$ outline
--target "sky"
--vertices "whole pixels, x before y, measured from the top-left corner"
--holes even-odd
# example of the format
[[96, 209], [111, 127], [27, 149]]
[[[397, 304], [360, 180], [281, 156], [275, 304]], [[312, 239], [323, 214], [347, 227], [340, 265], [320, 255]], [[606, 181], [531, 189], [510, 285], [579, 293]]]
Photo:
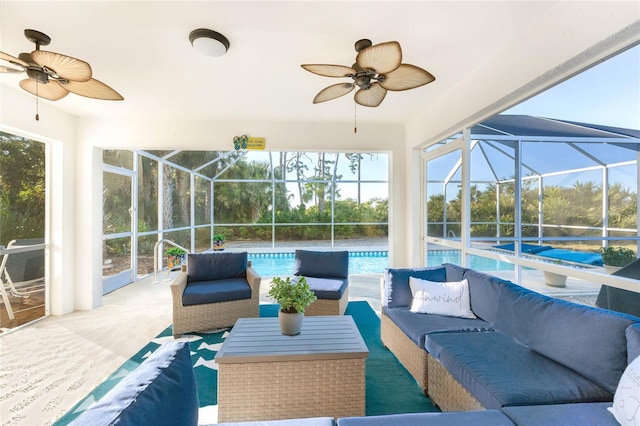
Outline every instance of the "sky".
[[633, 129], [640, 129], [640, 46], [635, 46], [584, 72], [502, 113], [505, 114], [523, 114], [542, 117], [561, 119]]

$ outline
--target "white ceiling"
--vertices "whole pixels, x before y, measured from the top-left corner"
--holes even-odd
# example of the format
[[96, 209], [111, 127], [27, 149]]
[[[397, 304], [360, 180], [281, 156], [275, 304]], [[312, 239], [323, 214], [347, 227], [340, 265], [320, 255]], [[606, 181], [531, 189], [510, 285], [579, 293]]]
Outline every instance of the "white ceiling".
[[[139, 119], [155, 118], [293, 121], [318, 122], [354, 120], [353, 94], [321, 104], [312, 104], [313, 97], [321, 89], [340, 80], [313, 75], [299, 67], [304, 63], [327, 63], [351, 65], [355, 58], [354, 41], [369, 37], [374, 44], [397, 39], [403, 48], [403, 62], [422, 66], [436, 76], [436, 82], [407, 92], [389, 92], [379, 108], [357, 107], [358, 121], [405, 123], [429, 108], [452, 107], [450, 103], [479, 97], [486, 106], [502, 95], [499, 89], [501, 85], [519, 87], [581, 53], [595, 43], [640, 19], [637, 1], [612, 3], [604, 9], [603, 2], [501, 1], [409, 1], [254, 1], [45, 1], [41, 2], [6, 0], [0, 2], [0, 50], [16, 56], [20, 52], [33, 50], [33, 44], [22, 35], [25, 28], [39, 29], [53, 39], [45, 49], [84, 59], [92, 65], [94, 77], [113, 87], [126, 98], [120, 102], [87, 99], [72, 94], [54, 104], [73, 115]], [[230, 51], [219, 59], [202, 56], [191, 47], [188, 37], [191, 30], [202, 27], [221, 32], [230, 40]], [[16, 88], [22, 76], [2, 74], [0, 84]]]

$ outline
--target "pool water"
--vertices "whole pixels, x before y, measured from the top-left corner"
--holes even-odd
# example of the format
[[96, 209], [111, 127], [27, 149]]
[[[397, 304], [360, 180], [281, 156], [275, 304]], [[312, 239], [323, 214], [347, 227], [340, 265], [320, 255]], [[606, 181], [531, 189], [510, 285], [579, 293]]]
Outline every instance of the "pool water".
[[[249, 253], [248, 258], [252, 263], [253, 268], [263, 277], [283, 276], [292, 275], [294, 267], [294, 252], [284, 253]], [[382, 273], [389, 265], [388, 251], [351, 251], [349, 255], [349, 274], [357, 274]], [[428, 254], [428, 266], [435, 266], [444, 263], [460, 264], [460, 252], [456, 250], [430, 250]], [[512, 264], [476, 256], [471, 256], [471, 268], [480, 271], [513, 270]]]

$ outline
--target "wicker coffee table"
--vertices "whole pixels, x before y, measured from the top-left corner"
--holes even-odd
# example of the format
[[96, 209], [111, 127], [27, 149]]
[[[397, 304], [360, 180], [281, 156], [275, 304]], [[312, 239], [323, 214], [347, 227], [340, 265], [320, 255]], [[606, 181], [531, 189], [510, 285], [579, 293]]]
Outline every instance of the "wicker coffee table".
[[285, 336], [280, 331], [278, 318], [244, 318], [238, 320], [215, 358], [218, 368], [218, 422], [231, 422], [313, 417], [341, 417], [365, 415], [365, 360], [368, 355], [368, 350], [351, 316], [305, 316], [301, 333], [296, 336]]

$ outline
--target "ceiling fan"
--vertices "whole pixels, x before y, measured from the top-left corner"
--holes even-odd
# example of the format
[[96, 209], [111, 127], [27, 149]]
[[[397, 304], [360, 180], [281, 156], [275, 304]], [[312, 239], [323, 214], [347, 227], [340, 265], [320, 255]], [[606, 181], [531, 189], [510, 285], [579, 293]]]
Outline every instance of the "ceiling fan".
[[335, 84], [327, 87], [319, 92], [314, 98], [313, 103], [319, 103], [331, 100], [350, 93], [354, 88], [359, 87], [354, 97], [355, 102], [363, 106], [378, 107], [384, 99], [388, 90], [399, 91], [413, 89], [435, 81], [435, 77], [427, 71], [414, 65], [402, 63], [402, 51], [400, 45], [397, 41], [386, 42], [374, 45], [367, 38], [355, 42], [356, 61], [351, 67], [339, 65], [319, 64], [305, 64], [301, 65], [305, 70], [322, 76], [338, 78], [345, 77], [350, 78], [354, 81]]
[[[24, 33], [27, 39], [35, 44], [35, 50], [30, 53], [21, 53], [16, 57], [0, 51], [0, 73], [19, 73], [26, 72], [28, 78], [19, 82], [21, 88], [38, 97], [54, 101], [64, 98], [69, 92], [90, 98], [106, 100], [120, 100], [124, 99], [119, 93], [107, 85], [96, 79], [92, 78], [92, 70], [90, 65], [82, 60], [55, 52], [40, 50], [40, 46], [50, 45], [51, 38], [42, 32], [25, 28]], [[4, 66], [2, 62], [10, 64]]]

